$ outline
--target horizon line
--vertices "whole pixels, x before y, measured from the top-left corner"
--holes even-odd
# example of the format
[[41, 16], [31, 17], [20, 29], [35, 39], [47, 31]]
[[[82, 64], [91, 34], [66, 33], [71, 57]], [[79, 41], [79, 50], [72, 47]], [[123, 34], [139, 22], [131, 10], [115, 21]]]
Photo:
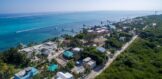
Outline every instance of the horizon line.
[[115, 11], [113, 12], [118, 11], [116, 12], [120, 11], [123, 12], [127, 11], [134, 12], [153, 12], [157, 11], [158, 12], [162, 12], [162, 10], [86, 10], [84, 11], [47, 11], [33, 12], [3, 12], [5, 13], [1, 12], [0, 13], [1, 14], [29, 14], [33, 13], [31, 14], [44, 13], [72, 13], [85, 12], [95, 12], [99, 11], [101, 12], [104, 11], [102, 12], [107, 11]]

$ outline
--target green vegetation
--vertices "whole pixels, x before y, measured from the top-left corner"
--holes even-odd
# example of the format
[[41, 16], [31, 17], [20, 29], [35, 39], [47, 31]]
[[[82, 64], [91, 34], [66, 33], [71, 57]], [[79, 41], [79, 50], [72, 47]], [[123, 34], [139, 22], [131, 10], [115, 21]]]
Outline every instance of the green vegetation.
[[0, 60], [1, 58], [0, 63], [0, 79], [6, 79], [4, 78], [9, 79], [12, 75], [13, 77], [13, 75], [16, 71], [16, 69], [22, 68], [28, 66], [28, 65], [30, 61], [27, 57], [26, 59], [26, 55], [22, 53], [19, 53], [17, 48], [10, 48], [9, 50], [5, 51], [4, 52], [0, 54]]
[[70, 71], [75, 65], [74, 61], [72, 60], [70, 60], [67, 64], [65, 68]]
[[3, 53], [2, 60], [6, 63], [15, 65], [21, 67], [27, 66], [30, 60], [27, 58], [25, 57], [27, 57], [24, 53], [20, 53], [19, 54], [18, 49], [14, 48], [12, 48], [8, 50]]
[[[111, 30], [111, 35], [101, 35], [102, 36], [106, 37], [105, 45], [101, 45], [103, 46], [109, 50], [110, 52], [114, 54], [116, 50], [121, 49], [122, 45], [129, 41], [135, 33], [139, 34], [139, 38], [125, 51], [117, 59], [112, 65], [96, 78], [97, 79], [162, 79], [162, 62], [161, 64], [162, 58], [162, 15], [160, 15], [156, 20], [157, 25], [154, 28], [152, 23], [155, 22], [155, 16], [143, 17], [144, 21], [138, 19], [142, 17], [135, 18], [139, 20], [132, 23], [129, 23], [121, 22], [114, 24], [117, 26], [117, 30]], [[37, 57], [40, 58], [40, 61], [32, 62], [27, 58], [26, 54], [18, 52], [18, 48], [19, 49], [23, 48], [23, 45], [19, 44], [16, 48], [12, 48], [8, 50], [1, 53], [0, 54], [0, 79], [8, 79], [14, 75], [14, 74], [20, 70], [17, 69], [22, 69], [28, 66], [33, 66], [40, 70], [40, 73], [36, 75], [33, 79], [51, 78], [57, 72], [54, 72], [48, 71], [48, 67], [50, 64], [57, 63], [56, 60], [48, 61], [45, 56], [39, 55], [38, 53]], [[91, 57], [94, 61], [95, 60], [97, 65], [104, 65], [108, 59], [106, 52], [102, 53], [96, 50], [96, 49], [97, 48], [90, 45], [94, 43], [93, 42], [94, 39], [99, 37], [100, 35], [101, 34], [89, 34], [87, 33], [87, 29], [83, 29], [83, 32], [80, 33], [73, 37], [74, 36], [66, 35], [67, 34], [61, 36], [64, 38], [63, 43], [59, 42], [59, 38], [57, 37], [50, 39], [46, 40], [49, 41], [54, 41], [58, 43], [59, 47], [71, 48], [72, 47], [80, 47], [84, 49], [84, 50], [75, 55], [74, 59], [69, 61], [64, 69], [59, 68], [60, 71], [65, 70], [69, 71], [75, 66], [75, 62], [73, 61], [81, 60], [87, 57]], [[142, 28], [147, 25], [148, 27], [147, 29], [143, 31]], [[31, 43], [27, 46], [32, 46], [36, 44], [37, 43]], [[91, 71], [87, 69], [85, 73], [89, 73]], [[122, 28], [122, 26], [126, 26], [127, 29]], [[125, 31], [116, 31], [121, 29]], [[33, 52], [33, 58], [36, 52]], [[97, 29], [98, 26], [93, 27]], [[138, 30], [131, 30], [135, 28]], [[103, 22], [101, 22], [102, 26]], [[133, 31], [134, 33], [131, 32]]]
[[83, 53], [82, 51], [81, 57], [82, 59], [87, 57], [91, 57], [94, 61], [95, 60], [97, 65], [103, 65], [107, 59], [107, 55], [106, 57], [105, 53], [98, 52], [95, 47], [85, 47]]
[[51, 64], [55, 64], [58, 62], [54, 59], [53, 59], [50, 61], [47, 60], [47, 59], [42, 63], [43, 62], [37, 63], [36, 69], [37, 68], [38, 69], [40, 73], [38, 73], [35, 77], [34, 75], [33, 79], [43, 79], [44, 78], [51, 79], [57, 72], [58, 71], [61, 69], [59, 68], [55, 71], [49, 71], [48, 68]]
[[[105, 48], [112, 50], [119, 49], [121, 48], [123, 44], [129, 41], [132, 37], [133, 36], [128, 33], [124, 32], [115, 32], [114, 33], [113, 32], [109, 38], [108, 36], [106, 42], [105, 40], [106, 45], [105, 43]], [[123, 41], [119, 39], [122, 37], [123, 37]]]
[[154, 16], [150, 16], [146, 18], [144, 18], [147, 23], [149, 27], [144, 31], [141, 31], [140, 36], [131, 46], [116, 59], [109, 68], [106, 69], [103, 73], [96, 77], [96, 79], [162, 79], [162, 42], [162, 15], [159, 15], [156, 21], [157, 25], [156, 27], [152, 27], [152, 23], [154, 22]]
[[14, 66], [10, 65], [7, 64], [1, 61], [0, 62], [0, 79], [8, 79], [13, 75], [15, 71]]

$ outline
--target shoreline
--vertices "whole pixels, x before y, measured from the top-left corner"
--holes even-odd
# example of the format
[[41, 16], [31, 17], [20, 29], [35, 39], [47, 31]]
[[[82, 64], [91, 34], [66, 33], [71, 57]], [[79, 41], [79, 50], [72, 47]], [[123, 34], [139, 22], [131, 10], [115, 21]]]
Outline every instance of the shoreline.
[[[50, 34], [50, 33], [49, 34], [47, 33], [41, 35], [40, 38], [41, 39], [34, 39], [34, 37], [30, 37], [32, 38], [29, 37], [30, 33], [32, 35], [33, 32], [33, 34], [37, 34], [37, 35], [34, 36], [38, 36], [36, 38], [38, 37], [39, 38], [39, 36], [38, 35], [40, 35], [35, 32], [41, 33], [42, 30], [42, 32], [50, 30], [49, 32], [51, 32], [54, 31], [49, 28], [52, 27], [53, 27], [52, 29], [56, 28], [55, 27], [51, 26], [47, 26], [47, 27], [38, 28], [41, 30], [37, 31], [39, 29], [34, 29], [34, 31], [30, 30], [29, 31], [32, 31], [28, 33], [27, 36], [26, 34], [27, 31], [25, 29], [25, 32], [22, 33], [24, 34], [25, 33], [26, 36], [23, 36], [23, 37], [20, 38], [19, 36], [23, 35], [22, 34], [20, 33], [15, 33], [17, 37], [18, 35], [18, 37], [19, 41], [22, 41], [20, 42], [18, 42], [17, 39], [18, 38], [11, 35], [11, 37], [13, 37], [13, 41], [17, 41], [16, 42], [12, 42], [10, 41], [12, 40], [8, 40], [10, 38], [10, 35], [6, 36], [3, 37], [2, 35], [2, 40], [1, 45], [6, 44], [3, 42], [8, 42], [6, 41], [2, 41], [5, 40], [6, 38], [9, 42], [10, 46], [8, 45], [4, 45], [4, 46], [5, 47], [0, 48], [0, 51], [3, 51], [8, 49], [12, 47], [16, 47], [19, 43], [29, 44], [33, 42], [39, 43], [39, 44], [46, 40], [50, 38], [57, 37], [68, 33], [66, 32], [64, 33], [60, 31], [58, 31], [58, 34], [57, 32], [56, 35], [51, 35], [52, 34], [55, 34], [56, 33], [52, 33]], [[92, 20], [92, 24], [90, 21], [90, 24], [88, 24], [89, 22], [86, 23], [86, 21], [76, 22], [72, 23], [72, 24], [74, 29], [76, 24], [77, 26], [78, 29], [79, 27], [78, 32], [81, 30], [80, 26], [81, 28], [83, 23], [84, 24], [83, 22], [85, 22], [85, 24], [89, 26], [91, 24], [93, 26], [96, 24], [99, 24], [100, 21], [102, 21], [102, 20], [98, 21], [100, 20], [97, 21], [94, 21], [94, 24]], [[70, 25], [71, 23], [68, 24], [64, 23], [66, 24], [61, 24], [60, 26], [63, 28], [64, 27], [68, 28], [67, 27], [69, 26], [70, 27], [72, 26]], [[24, 38], [28, 38], [30, 39], [28, 40], [24, 40]], [[110, 17], [111, 22], [113, 20], [111, 20], [112, 18]], [[59, 25], [54, 25], [55, 26], [59, 26]], [[121, 18], [117, 20], [123, 19]], [[136, 16], [132, 17], [134, 16], [131, 17], [133, 18]], [[48, 30], [44, 30], [45, 29], [46, 29]], [[118, 20], [117, 22], [119, 22]], [[5, 39], [3, 39], [4, 37]], [[32, 40], [34, 41], [31, 41]]]
[[[110, 65], [106, 63], [110, 61], [109, 59], [111, 59], [115, 60], [117, 56], [127, 48], [138, 36], [140, 32], [143, 28], [147, 27], [148, 23], [146, 21], [145, 23], [146, 16], [142, 16], [144, 17], [138, 17], [124, 20], [113, 24], [115, 27], [115, 29], [113, 28], [108, 24], [104, 25], [101, 21], [101, 25], [95, 26], [88, 28], [82, 29], [82, 31], [77, 34], [73, 36], [69, 35], [62, 35], [61, 39], [60, 37], [59, 37], [55, 39], [54, 38], [43, 43], [29, 46], [27, 47], [19, 46], [19, 48], [16, 48], [14, 53], [14, 48], [8, 51], [10, 55], [10, 52], [12, 57], [12, 53], [24, 54], [25, 57], [30, 59], [30, 63], [29, 61], [24, 67], [32, 66], [37, 68], [36, 69], [40, 70], [39, 76], [44, 74], [41, 73], [47, 73], [46, 70], [42, 71], [41, 68], [44, 67], [52, 62], [58, 64], [60, 67], [59, 71], [63, 71], [61, 69], [67, 68], [67, 70], [65, 71], [72, 73], [73, 76], [77, 78], [83, 78], [85, 79], [90, 77], [91, 79], [91, 71], [94, 78], [96, 73], [102, 73], [98, 70], [104, 71], [101, 69], [106, 69], [102, 67], [106, 67]], [[78, 62], [82, 63], [79, 65], [86, 69], [90, 69], [90, 70], [86, 72], [82, 75], [76, 76], [78, 75], [74, 74], [72, 70], [79, 66], [74, 63]], [[52, 75], [48, 78], [54, 78], [56, 74], [50, 73], [48, 73]], [[70, 57], [66, 55], [67, 50], [69, 54], [70, 53], [72, 53]], [[90, 58], [91, 59], [87, 62], [84, 60], [88, 58]], [[76, 52], [76, 48], [80, 50], [77, 54]], [[70, 63], [74, 66], [72, 67], [67, 65]], [[4, 53], [2, 56], [4, 55], [5, 58], [5, 54]], [[51, 61], [53, 59], [56, 61]], [[89, 64], [90, 62], [94, 64]], [[93, 74], [93, 71], [97, 71], [95, 72]], [[155, 23], [150, 23], [153, 24], [157, 24]], [[39, 61], [41, 62], [36, 62]], [[83, 63], [80, 62], [85, 62]], [[15, 65], [17, 64], [12, 64]]]
[[[80, 32], [83, 28], [83, 27], [83, 25], [85, 24], [80, 24], [78, 26], [79, 29], [78, 29], [73, 32], [70, 30], [76, 29], [74, 28], [73, 27], [68, 29], [69, 28], [65, 28], [67, 29], [62, 32], [62, 31], [59, 30], [63, 30], [61, 28], [59, 29], [54, 29], [54, 28], [59, 26], [66, 27], [66, 25], [68, 26], [74, 23], [69, 23], [69, 24], [65, 24], [53, 26], [49, 26], [36, 29], [32, 29], [23, 31], [22, 33], [24, 33], [32, 31], [34, 32], [38, 30], [38, 31], [46, 29], [48, 30], [49, 28], [51, 31], [51, 27], [54, 32], [55, 30], [60, 31], [59, 34], [57, 35], [52, 36], [54, 37], [49, 37], [46, 39], [41, 41], [33, 42], [35, 41], [32, 42], [32, 41], [28, 43], [24, 44], [25, 45], [31, 44], [31, 43], [35, 43], [37, 46], [37, 44], [41, 44], [45, 41], [50, 40], [48, 39], [59, 38], [63, 35], [66, 35], [67, 34], [71, 36], [73, 36], [79, 33], [80, 33]], [[85, 28], [90, 28], [95, 26], [96, 24], [101, 25], [99, 20], [98, 22], [97, 20], [97, 24], [96, 21], [94, 21], [95, 23], [90, 25], [86, 25], [86, 27], [84, 27]], [[23, 44], [21, 41], [18, 45], [18, 42], [17, 45], [11, 47], [5, 48], [1, 50], [0, 51], [1, 52], [5, 51], [11, 48], [16, 48], [19, 44]], [[13, 33], [16, 34], [21, 34], [21, 32], [16, 33], [18, 32]], [[76, 24], [79, 22], [75, 22]], [[74, 24], [73, 26], [75, 26]]]

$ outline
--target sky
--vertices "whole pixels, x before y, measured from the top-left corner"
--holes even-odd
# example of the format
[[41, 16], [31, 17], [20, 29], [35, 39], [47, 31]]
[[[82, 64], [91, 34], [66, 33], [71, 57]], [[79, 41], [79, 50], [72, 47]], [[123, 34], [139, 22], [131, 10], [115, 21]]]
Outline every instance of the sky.
[[69, 12], [82, 11], [89, 11], [106, 10], [119, 10], [117, 11], [126, 10], [133, 10], [138, 11], [136, 10], [145, 11], [149, 11], [162, 10], [162, 0], [0, 0], [0, 13], [23, 13], [40, 12], [66, 12], [71, 11]]

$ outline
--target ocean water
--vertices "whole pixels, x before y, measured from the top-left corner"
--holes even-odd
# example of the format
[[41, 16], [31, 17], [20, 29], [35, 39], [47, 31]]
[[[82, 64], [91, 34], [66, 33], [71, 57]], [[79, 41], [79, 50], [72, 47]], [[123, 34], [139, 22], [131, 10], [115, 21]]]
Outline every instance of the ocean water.
[[[75, 34], [71, 32], [72, 28], [75, 32], [79, 32], [83, 26], [83, 24], [87, 25], [87, 27], [89, 27], [95, 25], [99, 25], [101, 21], [109, 20], [112, 21], [118, 21], [123, 18], [127, 18], [127, 17], [131, 18], [139, 16], [151, 15], [155, 12], [147, 12], [131, 11], [133, 12], [125, 11], [95, 11], [91, 12], [82, 12], [64, 13], [33, 13], [23, 14], [0, 14], [0, 49], [1, 51], [17, 45], [20, 43], [27, 44], [31, 42], [35, 42], [40, 43], [45, 40], [49, 38], [51, 38], [62, 35], [63, 34]], [[66, 31], [62, 31], [63, 28]]]

